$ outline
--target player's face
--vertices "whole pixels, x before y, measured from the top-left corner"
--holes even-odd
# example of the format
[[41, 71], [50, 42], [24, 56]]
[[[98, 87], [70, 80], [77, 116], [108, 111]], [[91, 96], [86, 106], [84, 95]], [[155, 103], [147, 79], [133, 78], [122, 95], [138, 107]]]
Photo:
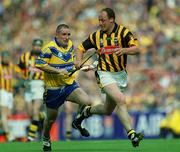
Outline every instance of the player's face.
[[41, 51], [41, 46], [35, 45], [34, 47], [33, 45], [33, 50], [36, 51]]
[[101, 11], [103, 12], [100, 12], [99, 17], [99, 25], [102, 31], [107, 32], [110, 30], [113, 22], [113, 20], [108, 18], [108, 16], [106, 12], [105, 11]]
[[61, 46], [65, 48], [69, 45], [68, 44], [70, 37], [70, 29], [68, 28], [62, 28], [57, 34], [56, 32], [56, 37], [58, 41], [61, 45]]
[[5, 56], [7, 57], [2, 57], [2, 59], [1, 59], [3, 63], [9, 63], [11, 59], [10, 56]]

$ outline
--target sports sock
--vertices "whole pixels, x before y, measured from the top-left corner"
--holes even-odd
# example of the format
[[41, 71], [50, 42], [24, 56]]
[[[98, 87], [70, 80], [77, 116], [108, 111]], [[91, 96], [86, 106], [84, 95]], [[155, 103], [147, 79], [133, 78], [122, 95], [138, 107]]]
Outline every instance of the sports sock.
[[135, 136], [136, 132], [135, 133], [134, 129], [132, 129], [127, 132], [128, 138], [132, 140]]
[[33, 141], [36, 137], [36, 134], [38, 129], [39, 121], [35, 120], [32, 120], [32, 121], [29, 127], [28, 136], [28, 140], [29, 140]]
[[72, 133], [71, 131], [66, 131], [66, 136], [65, 134], [66, 140], [70, 140], [71, 139]]
[[91, 107], [90, 106], [86, 106], [88, 107], [85, 107], [81, 114], [82, 115], [78, 115], [77, 118], [78, 123], [80, 123], [86, 118], [87, 118], [92, 115], [90, 112]]

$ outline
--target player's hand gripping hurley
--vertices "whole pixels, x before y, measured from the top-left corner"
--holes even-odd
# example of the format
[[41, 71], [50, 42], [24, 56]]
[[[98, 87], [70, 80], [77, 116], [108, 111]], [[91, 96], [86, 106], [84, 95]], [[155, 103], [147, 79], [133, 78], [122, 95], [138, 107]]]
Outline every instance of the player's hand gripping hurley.
[[77, 68], [68, 75], [71, 76], [77, 71], [80, 70], [87, 61], [93, 56], [97, 53], [96, 51], [94, 52], [88, 57], [83, 61], [79, 67], [80, 68]]

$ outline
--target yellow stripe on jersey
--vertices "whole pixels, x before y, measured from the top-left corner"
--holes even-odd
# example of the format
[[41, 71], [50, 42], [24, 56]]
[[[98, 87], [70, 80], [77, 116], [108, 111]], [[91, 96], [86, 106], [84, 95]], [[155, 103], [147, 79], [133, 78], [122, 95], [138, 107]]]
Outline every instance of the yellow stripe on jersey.
[[85, 52], [85, 49], [82, 44], [78, 47], [78, 49], [79, 51], [84, 52]]
[[121, 33], [123, 28], [124, 27], [120, 25], [119, 27], [118, 34], [118, 43], [120, 46], [121, 47], [122, 47], [121, 40]]
[[100, 31], [101, 30], [97, 31], [95, 37], [96, 44], [98, 51], [100, 48], [100, 42], [99, 44], [100, 40]]
[[19, 66], [21, 70], [22, 74], [22, 77], [25, 79], [41, 80], [45, 79], [44, 78], [44, 74], [43, 74], [44, 72], [36, 68], [35, 65], [36, 57], [32, 55], [31, 56], [31, 52], [26, 52], [22, 54], [20, 58]]
[[128, 29], [125, 29], [123, 36], [124, 38], [126, 36], [129, 31]]
[[0, 64], [0, 89], [3, 89], [7, 91], [12, 92], [13, 90], [13, 79], [14, 67], [12, 63], [11, 63], [7, 65]]
[[91, 33], [90, 38], [91, 42], [94, 46], [95, 44], [95, 43], [93, 39], [93, 35]]
[[[51, 41], [46, 45], [42, 48], [42, 52], [41, 54], [36, 61], [36, 67], [42, 67], [48, 64], [49, 65], [55, 68], [60, 69], [66, 68], [69, 73], [73, 70], [75, 69], [74, 62], [74, 57], [75, 53], [73, 43], [72, 45], [72, 41], [69, 40], [67, 49], [65, 49], [62, 47], [58, 46], [58, 45], [55, 40], [53, 41]], [[44, 73], [45, 77], [44, 78], [45, 83], [47, 87], [58, 87], [66, 85], [69, 85], [73, 83], [75, 79], [76, 75], [72, 75], [71, 77], [64, 76], [60, 76], [57, 74], [53, 74], [45, 72]]]

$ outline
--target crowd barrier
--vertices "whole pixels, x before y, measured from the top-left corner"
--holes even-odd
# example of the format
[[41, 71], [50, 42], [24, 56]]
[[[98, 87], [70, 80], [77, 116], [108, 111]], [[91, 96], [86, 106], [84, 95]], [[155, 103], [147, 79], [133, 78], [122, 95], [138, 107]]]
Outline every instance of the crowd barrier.
[[[118, 117], [116, 113], [114, 113], [110, 116], [106, 116], [94, 115], [85, 120], [82, 125], [89, 130], [91, 136], [87, 138], [81, 136], [77, 130], [73, 129], [72, 132], [72, 139], [74, 140], [89, 139], [87, 140], [94, 139], [127, 139], [127, 135], [121, 123], [120, 122]], [[130, 112], [131, 117], [133, 126], [137, 132], [143, 132], [145, 136], [145, 138], [159, 138], [160, 132], [160, 121], [164, 118], [166, 114], [164, 112], [150, 111], [148, 112]], [[18, 138], [25, 137], [27, 132], [27, 126], [28, 126], [30, 122], [29, 118], [25, 115], [14, 115], [9, 118], [9, 125], [11, 132], [12, 135], [16, 138]], [[66, 131], [65, 120], [66, 115], [62, 112], [57, 119], [56, 122], [53, 126], [51, 132], [51, 137], [53, 141], [64, 140], [65, 140], [65, 135]], [[75, 114], [73, 114], [73, 117], [75, 117]], [[0, 141], [4, 141], [2, 138]]]
[[[87, 139], [126, 139], [127, 135], [121, 123], [120, 122], [118, 117], [116, 113], [114, 113], [110, 116], [103, 116], [95, 115], [87, 119], [83, 122], [83, 126], [87, 128], [89, 131], [91, 135], [90, 137], [86, 138], [81, 137], [78, 131], [73, 129], [72, 133], [72, 137], [74, 140]], [[164, 118], [166, 114], [163, 112], [150, 111], [148, 112], [130, 112], [131, 117], [133, 126], [137, 132], [143, 132], [145, 136], [145, 138], [159, 138], [160, 132], [160, 121]], [[56, 125], [58, 125], [58, 130], [59, 131], [55, 132], [59, 134], [58, 140], [64, 140], [65, 138], [66, 127], [64, 125], [65, 118], [65, 114], [61, 113], [57, 120]]]

